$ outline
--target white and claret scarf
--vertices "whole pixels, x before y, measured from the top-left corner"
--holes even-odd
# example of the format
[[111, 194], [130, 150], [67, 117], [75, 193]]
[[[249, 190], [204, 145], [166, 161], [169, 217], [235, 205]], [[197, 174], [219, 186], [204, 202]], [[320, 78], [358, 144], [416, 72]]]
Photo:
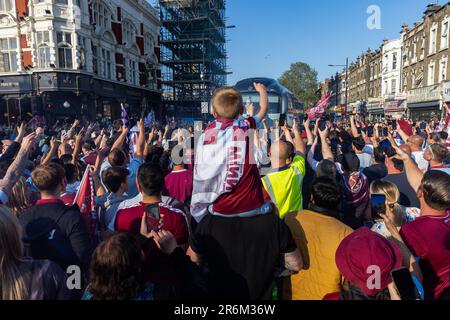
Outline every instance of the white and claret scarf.
[[244, 173], [244, 169], [247, 152], [247, 136], [251, 126], [248, 120], [237, 120], [224, 123], [215, 120], [205, 131], [199, 139], [197, 146], [194, 174], [193, 193], [191, 204], [191, 212], [196, 221], [199, 222], [208, 214], [208, 207], [214, 203], [221, 195], [232, 192], [239, 183]]

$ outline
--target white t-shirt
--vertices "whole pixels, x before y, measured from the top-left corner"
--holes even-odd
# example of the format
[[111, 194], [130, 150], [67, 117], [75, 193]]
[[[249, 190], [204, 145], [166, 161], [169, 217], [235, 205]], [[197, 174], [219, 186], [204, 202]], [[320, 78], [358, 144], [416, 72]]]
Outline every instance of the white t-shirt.
[[412, 157], [418, 166], [420, 170], [424, 172], [427, 170], [428, 170], [429, 163], [424, 158], [424, 152], [422, 151], [415, 151], [417, 152], [412, 152]]

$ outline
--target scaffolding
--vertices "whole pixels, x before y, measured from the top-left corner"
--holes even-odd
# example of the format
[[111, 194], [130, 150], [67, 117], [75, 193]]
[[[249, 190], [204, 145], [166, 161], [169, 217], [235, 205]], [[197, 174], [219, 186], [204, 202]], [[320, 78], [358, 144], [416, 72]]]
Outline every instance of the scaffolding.
[[161, 51], [163, 99], [167, 108], [168, 114], [183, 117], [200, 118], [202, 102], [209, 102], [212, 94], [215, 89], [226, 84], [227, 80], [227, 66], [226, 41], [225, 0], [159, 0], [161, 27], [161, 37], [160, 41]]

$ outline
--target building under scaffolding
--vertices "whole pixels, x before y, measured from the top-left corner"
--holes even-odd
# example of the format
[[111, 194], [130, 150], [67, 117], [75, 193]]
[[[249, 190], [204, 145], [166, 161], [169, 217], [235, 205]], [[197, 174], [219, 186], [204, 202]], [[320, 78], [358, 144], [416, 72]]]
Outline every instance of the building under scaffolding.
[[225, 32], [226, 28], [225, 15], [225, 0], [160, 0], [161, 36], [161, 62], [163, 66], [162, 71], [163, 99], [165, 103], [167, 115], [173, 115], [186, 118], [200, 118], [206, 102], [209, 102], [212, 94], [215, 89], [226, 84], [227, 78], [227, 61]]

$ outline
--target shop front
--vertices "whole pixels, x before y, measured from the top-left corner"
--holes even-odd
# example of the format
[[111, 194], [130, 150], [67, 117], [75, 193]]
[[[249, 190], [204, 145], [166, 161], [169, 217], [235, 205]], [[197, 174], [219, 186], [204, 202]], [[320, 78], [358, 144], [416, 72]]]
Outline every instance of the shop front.
[[384, 108], [383, 101], [380, 99], [369, 99], [366, 106], [368, 115], [370, 120], [381, 120], [384, 116]]
[[146, 114], [153, 109], [156, 113], [157, 117], [161, 117], [161, 109], [160, 105], [161, 97], [159, 92], [145, 88], [112, 81], [107, 81], [93, 77], [92, 75], [78, 72], [62, 72], [52, 71], [10, 76], [0, 76], [0, 123], [5, 124], [15, 123], [20, 120], [29, 120], [35, 115], [44, 116], [48, 123], [53, 123], [57, 120], [77, 118], [92, 121], [99, 119], [120, 119], [121, 109], [121, 102], [125, 105], [130, 116], [139, 117]]
[[414, 121], [419, 121], [428, 120], [440, 117], [442, 108], [442, 104], [443, 84], [439, 84], [422, 88], [415, 89], [409, 91], [407, 96], [408, 106], [409, 118]]
[[407, 111], [406, 104], [407, 106], [406, 100], [394, 100], [390, 101], [386, 101], [384, 105], [384, 114], [386, 118], [399, 119], [397, 120], [402, 119], [407, 117]]
[[31, 119], [33, 112], [33, 106], [35, 101], [32, 90], [32, 83], [30, 75], [18, 75], [16, 76], [5, 76], [0, 78], [0, 124], [11, 124], [19, 121]]

